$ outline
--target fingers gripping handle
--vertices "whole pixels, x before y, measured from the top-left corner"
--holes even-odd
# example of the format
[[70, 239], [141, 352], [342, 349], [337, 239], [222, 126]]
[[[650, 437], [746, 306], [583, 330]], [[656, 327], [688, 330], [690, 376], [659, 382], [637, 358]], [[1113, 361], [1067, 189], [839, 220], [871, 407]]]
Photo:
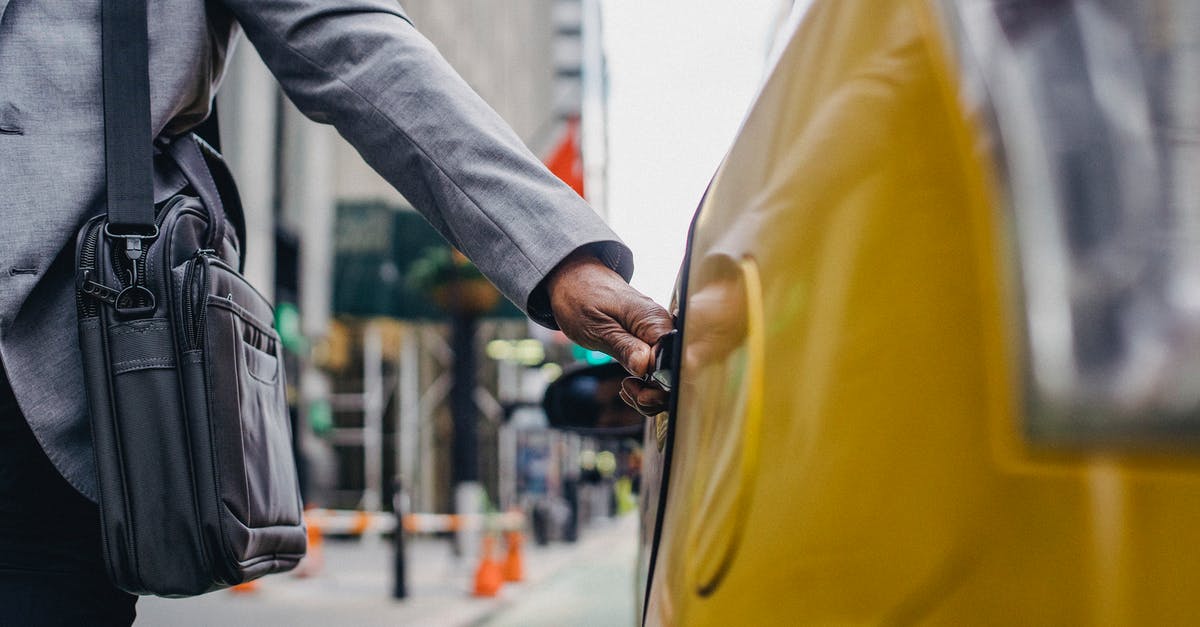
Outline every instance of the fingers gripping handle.
[[648, 383], [653, 383], [665, 391], [670, 392], [674, 385], [677, 357], [677, 350], [676, 345], [679, 331], [676, 329], [661, 337], [654, 347], [655, 358], [653, 370], [645, 376], [644, 380]]

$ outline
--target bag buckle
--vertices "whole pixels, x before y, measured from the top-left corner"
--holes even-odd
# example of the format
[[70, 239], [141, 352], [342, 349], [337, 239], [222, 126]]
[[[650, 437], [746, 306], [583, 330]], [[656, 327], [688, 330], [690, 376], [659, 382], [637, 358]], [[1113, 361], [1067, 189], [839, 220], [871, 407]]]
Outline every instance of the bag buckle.
[[124, 252], [129, 261], [129, 285], [117, 294], [113, 304], [118, 316], [125, 318], [143, 317], [152, 314], [156, 307], [155, 294], [142, 284], [142, 277], [138, 276], [139, 261], [144, 254], [143, 240], [152, 240], [158, 237], [159, 229], [157, 225], [152, 225], [152, 230], [148, 233], [113, 233], [111, 223], [105, 222], [104, 233], [109, 239], [121, 239], [125, 241]]
[[157, 238], [159, 234], [159, 229], [157, 225], [152, 225], [152, 231], [148, 233], [113, 233], [111, 223], [106, 222], [104, 226], [104, 231], [106, 236], [113, 239], [121, 239], [125, 240], [125, 251], [126, 257], [132, 261], [138, 260], [143, 254], [142, 240], [146, 239], [151, 240]]

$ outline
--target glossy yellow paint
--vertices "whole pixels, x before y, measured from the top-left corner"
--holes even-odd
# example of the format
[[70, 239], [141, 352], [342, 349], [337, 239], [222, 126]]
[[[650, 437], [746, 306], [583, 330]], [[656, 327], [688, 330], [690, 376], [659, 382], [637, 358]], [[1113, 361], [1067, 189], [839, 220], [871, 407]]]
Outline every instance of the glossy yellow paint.
[[938, 15], [928, 2], [817, 1], [767, 83], [702, 207], [693, 249], [674, 458], [663, 533], [647, 616], [647, 624], [696, 626], [833, 624], [1164, 625], [1200, 623], [1200, 464], [1190, 456], [1036, 449], [1022, 439], [1020, 324], [1011, 272], [1011, 246], [982, 132], [961, 106], [959, 73]]

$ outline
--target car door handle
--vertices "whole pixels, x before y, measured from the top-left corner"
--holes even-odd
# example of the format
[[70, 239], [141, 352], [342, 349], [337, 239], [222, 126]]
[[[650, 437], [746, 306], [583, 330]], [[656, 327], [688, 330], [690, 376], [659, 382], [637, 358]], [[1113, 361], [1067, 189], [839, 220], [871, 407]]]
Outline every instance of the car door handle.
[[646, 381], [657, 385], [665, 391], [670, 392], [674, 387], [676, 367], [676, 344], [679, 330], [675, 329], [659, 339], [654, 348], [655, 354], [655, 366], [652, 372], [646, 376]]

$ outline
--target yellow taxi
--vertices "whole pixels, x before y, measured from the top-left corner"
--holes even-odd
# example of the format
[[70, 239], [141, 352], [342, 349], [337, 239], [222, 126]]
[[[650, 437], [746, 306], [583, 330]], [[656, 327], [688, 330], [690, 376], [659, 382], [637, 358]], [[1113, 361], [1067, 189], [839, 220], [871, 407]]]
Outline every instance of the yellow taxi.
[[[696, 214], [675, 301], [681, 327], [675, 352], [672, 409], [646, 424], [643, 489], [642, 624], [699, 626], [845, 624], [1200, 625], [1200, 4], [1191, 0], [816, 0], [794, 31]], [[555, 412], [549, 397], [582, 380], [568, 376], [547, 397], [553, 424], [603, 430], [613, 425], [612, 410]]]

